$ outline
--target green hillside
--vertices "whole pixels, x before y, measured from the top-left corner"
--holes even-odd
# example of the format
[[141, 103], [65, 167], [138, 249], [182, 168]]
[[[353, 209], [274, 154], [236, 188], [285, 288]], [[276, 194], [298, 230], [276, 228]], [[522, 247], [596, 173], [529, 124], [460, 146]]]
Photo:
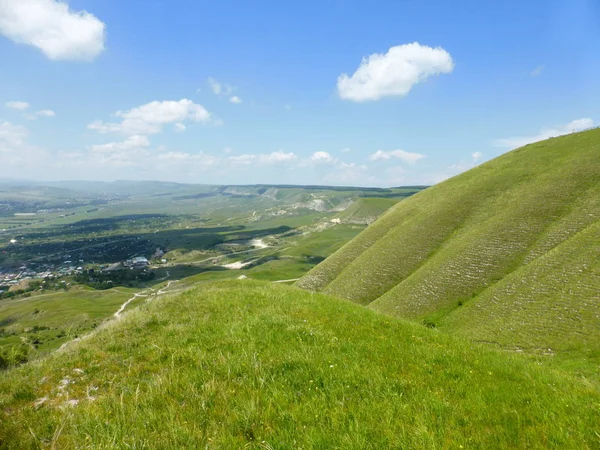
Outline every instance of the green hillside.
[[359, 198], [354, 202], [338, 216], [343, 223], [369, 224], [373, 222], [384, 212], [399, 201], [399, 199], [389, 198]]
[[589, 355], [600, 355], [600, 172], [600, 129], [554, 138], [518, 149], [426, 190], [394, 206], [376, 222], [301, 279], [297, 286], [349, 299], [386, 313], [416, 320], [478, 340], [513, 348], [536, 350], [552, 353], [558, 350], [583, 352]]
[[596, 387], [520, 358], [460, 340], [415, 324], [380, 315], [352, 303], [290, 287], [246, 281], [205, 284], [193, 290], [147, 304], [47, 358], [0, 374], [0, 448], [334, 448], [355, 449], [400, 448], [545, 448], [576, 449], [597, 448], [600, 443], [598, 435], [600, 393]]

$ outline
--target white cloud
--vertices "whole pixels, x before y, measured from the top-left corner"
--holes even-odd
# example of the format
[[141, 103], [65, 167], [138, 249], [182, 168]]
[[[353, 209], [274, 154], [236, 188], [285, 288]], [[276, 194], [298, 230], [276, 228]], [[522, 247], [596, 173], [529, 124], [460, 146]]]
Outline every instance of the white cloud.
[[175, 132], [180, 133], [185, 131], [187, 127], [183, 124], [181, 123], [177, 123], [174, 125], [175, 131]]
[[475, 163], [482, 159], [483, 158], [483, 154], [480, 152], [475, 152], [472, 154], [473, 162]]
[[310, 158], [310, 161], [317, 164], [333, 164], [337, 162], [337, 159], [333, 157], [330, 153], [323, 151], [317, 151], [312, 154]]
[[540, 76], [543, 71], [545, 67], [544, 65], [540, 65], [530, 72], [530, 76], [535, 77]]
[[267, 164], [276, 164], [293, 162], [297, 160], [298, 158], [296, 154], [292, 152], [286, 153], [282, 151], [276, 151], [278, 152], [273, 152], [269, 154], [263, 154], [259, 155], [258, 160], [259, 162]]
[[389, 160], [393, 158], [400, 159], [406, 163], [413, 164], [426, 156], [418, 153], [413, 153], [407, 152], [403, 150], [397, 149], [399, 150], [385, 151], [379, 150], [369, 156], [369, 159], [373, 161], [382, 161]]
[[222, 83], [211, 77], [208, 77], [207, 81], [210, 87], [214, 94], [219, 95], [223, 95], [228, 96], [235, 88], [227, 84]]
[[22, 126], [12, 124], [9, 122], [0, 122], [0, 176], [8, 176], [13, 177], [16, 173], [39, 176], [46, 169], [48, 161], [48, 153], [43, 149], [32, 145], [27, 142], [28, 129]]
[[431, 76], [452, 72], [454, 68], [454, 63], [450, 54], [441, 47], [433, 48], [414, 43], [391, 47], [386, 54], [373, 54], [363, 59], [359, 67], [353, 75], [349, 76], [344, 73], [338, 77], [337, 85], [338, 93], [342, 99], [360, 102], [376, 100], [390, 96], [405, 96], [412, 88], [416, 84]]
[[547, 129], [543, 129], [536, 135], [516, 137], [494, 140], [493, 145], [502, 148], [508, 148], [512, 149], [524, 146], [528, 144], [571, 133], [594, 127], [594, 121], [590, 118], [581, 118], [573, 121], [565, 125]]
[[0, 145], [19, 145], [23, 144], [24, 140], [28, 133], [28, 131], [25, 127], [18, 125], [14, 125], [8, 122], [0, 123]]
[[237, 156], [230, 156], [226, 159], [233, 165], [260, 165], [283, 164], [288, 164], [298, 160], [298, 156], [292, 152], [287, 153], [282, 151], [278, 151], [265, 154], [260, 154], [256, 155], [252, 154], [245, 154]]
[[17, 110], [23, 111], [29, 108], [30, 107], [29, 103], [21, 101], [10, 101], [6, 103], [6, 107]]
[[165, 124], [180, 124], [185, 121], [208, 123], [212, 120], [211, 114], [202, 106], [187, 99], [183, 99], [179, 101], [155, 101], [127, 111], [117, 111], [114, 115], [123, 119], [120, 123], [107, 123], [100, 121], [96, 121], [88, 125], [88, 129], [101, 133], [118, 132], [127, 135], [146, 134], [144, 135], [160, 133]]
[[94, 153], [104, 153], [119, 152], [132, 150], [149, 147], [150, 143], [149, 139], [145, 136], [141, 135], [135, 135], [128, 137], [124, 142], [111, 142], [111, 143], [95, 145], [91, 146], [91, 151]]
[[18, 44], [27, 44], [38, 48], [51, 60], [92, 60], [105, 50], [105, 24], [93, 15], [85, 11], [72, 11], [67, 3], [55, 0], [0, 0], [0, 33]]
[[232, 103], [237, 104], [242, 103], [242, 100], [237, 96], [233, 96], [228, 100]]
[[47, 109], [45, 110], [41, 110], [36, 112], [35, 115], [39, 117], [55, 117], [56, 115], [56, 113], [52, 110]]
[[340, 152], [345, 153], [347, 153], [351, 151], [351, 148], [347, 147], [346, 148], [342, 148], [340, 151]]
[[105, 144], [95, 145], [91, 146], [90, 156], [92, 163], [100, 164], [117, 168], [138, 166], [147, 160], [152, 155], [149, 149], [150, 143], [149, 139], [145, 136], [139, 135], [133, 135], [121, 142], [113, 142]]

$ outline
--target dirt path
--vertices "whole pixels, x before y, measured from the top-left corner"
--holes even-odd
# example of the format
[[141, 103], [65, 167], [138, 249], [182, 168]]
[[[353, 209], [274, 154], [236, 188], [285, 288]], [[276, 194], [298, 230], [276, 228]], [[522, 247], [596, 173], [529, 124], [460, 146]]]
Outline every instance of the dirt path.
[[[118, 311], [113, 314], [114, 317], [118, 319], [125, 310], [128, 305], [133, 301], [138, 298], [143, 297], [153, 297], [155, 298], [165, 294], [172, 293], [168, 291], [172, 284], [176, 283], [180, 280], [171, 280], [163, 287], [156, 291], [152, 287], [142, 291], [135, 294], [121, 305]], [[176, 292], [175, 290], [171, 292]]]
[[301, 278], [294, 278], [296, 279], [292, 279], [280, 280], [272, 281], [272, 283], [283, 283], [296, 281], [300, 279]]
[[140, 297], [148, 297], [149, 294], [146, 294], [147, 290], [139, 293], [134, 294], [134, 296], [129, 299], [122, 304], [118, 311], [114, 313], [114, 318], [119, 318], [122, 313], [129, 304], [131, 302], [137, 298]]

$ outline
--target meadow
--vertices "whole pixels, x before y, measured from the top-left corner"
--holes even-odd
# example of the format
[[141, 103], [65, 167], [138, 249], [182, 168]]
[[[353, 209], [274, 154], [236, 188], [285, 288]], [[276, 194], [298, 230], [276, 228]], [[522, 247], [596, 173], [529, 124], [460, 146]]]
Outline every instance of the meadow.
[[243, 280], [210, 283], [146, 304], [49, 357], [0, 375], [0, 441], [2, 448], [243, 448], [542, 448], [581, 449], [598, 447], [599, 389], [557, 371], [410, 323], [378, 314], [353, 303], [284, 286]]

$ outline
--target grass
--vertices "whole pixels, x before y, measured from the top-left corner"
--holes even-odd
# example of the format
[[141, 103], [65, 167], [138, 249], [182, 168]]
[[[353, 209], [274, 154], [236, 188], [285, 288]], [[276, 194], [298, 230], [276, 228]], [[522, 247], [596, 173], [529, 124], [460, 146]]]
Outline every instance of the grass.
[[600, 289], [600, 130], [596, 129], [535, 143], [508, 153], [476, 168], [419, 193], [393, 207], [376, 222], [298, 282], [298, 286], [353, 300], [381, 312], [425, 322], [444, 330], [509, 348], [535, 352], [544, 351], [594, 355], [600, 353], [600, 322], [598, 318], [598, 293]]
[[122, 288], [99, 291], [89, 289], [77, 288], [67, 292], [55, 292], [24, 298], [5, 299], [0, 302], [0, 348], [6, 351], [15, 346], [25, 346], [30, 354], [38, 352], [44, 353], [58, 347], [68, 340], [81, 336], [94, 328], [106, 318], [118, 310], [120, 305], [133, 295], [136, 289]]
[[214, 283], [142, 306], [84, 340], [46, 358], [0, 375], [0, 447], [5, 448], [354, 448], [538, 448], [585, 449], [599, 446], [600, 394], [596, 387], [520, 358], [469, 343], [421, 326], [380, 315], [351, 303], [290, 287], [247, 281]]
[[373, 222], [383, 213], [399, 201], [397, 198], [360, 198], [342, 212], [340, 213], [339, 217], [343, 222], [348, 223], [369, 224]]

